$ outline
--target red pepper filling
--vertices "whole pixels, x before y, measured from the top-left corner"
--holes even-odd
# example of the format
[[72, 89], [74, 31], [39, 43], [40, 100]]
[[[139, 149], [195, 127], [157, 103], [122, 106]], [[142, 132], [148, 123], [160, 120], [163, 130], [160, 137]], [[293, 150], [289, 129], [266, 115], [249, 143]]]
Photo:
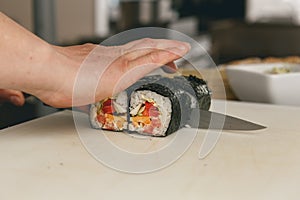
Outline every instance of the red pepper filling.
[[113, 101], [112, 99], [108, 99], [104, 101], [103, 101], [100, 109], [98, 112], [97, 118], [98, 122], [102, 124], [102, 128], [109, 130], [113, 130], [117, 129], [118, 130], [122, 130], [123, 128], [123, 124], [125, 123], [125, 119], [122, 118], [118, 116], [114, 116], [113, 114], [115, 111], [114, 107], [113, 106]]
[[142, 125], [144, 127], [144, 131], [142, 131], [149, 134], [153, 134], [154, 127], [155, 128], [159, 128], [161, 125], [160, 119], [158, 117], [160, 113], [159, 112], [158, 108], [151, 102], [146, 101], [144, 105], [144, 109], [142, 113], [141, 112], [142, 116], [136, 116], [132, 117], [132, 121], [135, 127]]
[[109, 100], [104, 101], [102, 105], [102, 112], [108, 114], [113, 114], [115, 111], [112, 104], [112, 99], [107, 99]]

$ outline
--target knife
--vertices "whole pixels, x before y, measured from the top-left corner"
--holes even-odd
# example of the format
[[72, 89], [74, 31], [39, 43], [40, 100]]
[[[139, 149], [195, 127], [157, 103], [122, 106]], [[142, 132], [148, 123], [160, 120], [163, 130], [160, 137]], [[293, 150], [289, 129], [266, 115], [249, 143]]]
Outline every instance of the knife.
[[[258, 130], [266, 128], [265, 126], [232, 116], [226, 115], [219, 113], [200, 109], [194, 108], [193, 108], [191, 112], [190, 120], [186, 124], [192, 128], [206, 129], [225, 130], [234, 130], [245, 131]], [[72, 108], [65, 108], [61, 110], [68, 110], [80, 112], [88, 114], [87, 111], [84, 111], [80, 109], [74, 107]]]
[[[220, 113], [209, 111], [196, 108], [193, 108], [191, 112], [190, 119], [186, 124], [192, 128], [206, 129], [225, 130], [238, 130], [243, 131], [258, 130], [266, 128], [265, 126], [251, 122], [246, 120], [231, 116], [222, 114]], [[66, 108], [66, 110], [69, 110], [81, 112], [88, 114], [87, 112], [79, 109], [73, 108]]]
[[[193, 108], [191, 112], [190, 118], [187, 123], [187, 126], [189, 126], [192, 128], [206, 129], [225, 130], [237, 130], [244, 131], [253, 130], [257, 130], [266, 128], [266, 127], [246, 120], [231, 116], [215, 112], [204, 110], [197, 108]], [[77, 107], [71, 107], [69, 108], [58, 109], [61, 110], [68, 110], [82, 112], [88, 114], [88, 111], [76, 108]], [[45, 104], [43, 105], [51, 107], [50, 105]]]
[[248, 121], [235, 117], [215, 112], [194, 108], [191, 112], [191, 117], [187, 124], [193, 128], [206, 129], [227, 130], [238, 130], [242, 131], [253, 130], [257, 130], [266, 128], [265, 126]]

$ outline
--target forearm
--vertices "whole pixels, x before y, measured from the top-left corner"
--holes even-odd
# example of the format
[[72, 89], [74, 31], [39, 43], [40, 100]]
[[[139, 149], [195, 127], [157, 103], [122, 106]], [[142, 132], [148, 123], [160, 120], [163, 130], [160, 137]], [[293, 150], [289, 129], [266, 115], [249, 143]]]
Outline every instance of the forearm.
[[44, 70], [43, 65], [49, 60], [52, 55], [52, 49], [50, 45], [16, 23], [0, 12], [0, 61], [0, 88], [21, 90], [25, 91], [32, 87], [32, 84], [39, 78], [37, 75]]

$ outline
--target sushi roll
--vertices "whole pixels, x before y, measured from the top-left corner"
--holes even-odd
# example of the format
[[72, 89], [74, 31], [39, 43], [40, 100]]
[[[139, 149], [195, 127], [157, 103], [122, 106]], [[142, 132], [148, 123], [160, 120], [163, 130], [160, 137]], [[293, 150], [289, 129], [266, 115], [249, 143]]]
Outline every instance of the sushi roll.
[[129, 112], [130, 116], [129, 119], [128, 130], [131, 132], [136, 132], [140, 134], [154, 136], [165, 136], [170, 134], [176, 131], [186, 123], [182, 120], [183, 113], [187, 111], [189, 108], [185, 103], [181, 105], [181, 94], [178, 94], [169, 88], [156, 82], [156, 83], [147, 84], [142, 86], [137, 90], [131, 93], [130, 99]]
[[109, 98], [107, 98], [101, 101], [91, 105], [90, 110], [90, 122], [92, 127], [98, 129], [102, 129], [116, 131], [122, 131], [127, 128], [127, 93], [124, 91], [113, 97]]
[[154, 136], [166, 136], [185, 126], [190, 118], [190, 113], [193, 108], [198, 108], [208, 110], [210, 106], [211, 98], [211, 94], [205, 81], [194, 76], [183, 76], [171, 78], [168, 78], [157, 75], [155, 76], [149, 76], [141, 79], [133, 85], [124, 91], [113, 97], [105, 99], [101, 101], [91, 105], [90, 114], [90, 121], [93, 128], [116, 131], [126, 131], [130, 133], [134, 132], [140, 134]]
[[203, 110], [209, 110], [209, 109], [211, 105], [211, 92], [208, 87], [206, 82], [202, 79], [200, 79], [195, 76], [189, 75], [191, 76], [184, 76], [185, 80], [186, 79], [193, 90], [192, 95], [193, 96], [195, 97], [198, 104], [198, 105], [195, 106]]

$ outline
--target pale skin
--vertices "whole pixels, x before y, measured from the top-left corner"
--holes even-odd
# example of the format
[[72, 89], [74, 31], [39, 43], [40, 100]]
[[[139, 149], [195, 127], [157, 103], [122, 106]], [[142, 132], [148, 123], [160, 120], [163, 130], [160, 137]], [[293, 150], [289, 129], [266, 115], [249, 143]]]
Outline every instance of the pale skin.
[[[9, 101], [14, 104], [20, 106], [24, 104], [24, 99], [23, 92], [30, 94], [35, 96], [48, 105], [61, 108], [75, 106], [80, 106], [95, 102], [107, 97], [129, 86], [139, 79], [155, 69], [167, 64], [172, 71], [177, 71], [173, 61], [181, 57], [187, 53], [190, 48], [189, 44], [180, 41], [159, 39], [143, 39], [134, 41], [121, 46], [106, 47], [94, 44], [88, 44], [65, 47], [55, 46], [48, 43], [39, 38], [0, 12], [0, 81], [0, 102]], [[73, 89], [77, 74], [83, 62], [91, 52], [96, 49], [98, 63], [110, 63], [105, 66], [99, 66], [99, 68], [105, 67], [104, 73], [96, 88], [94, 100], [83, 100], [77, 105], [72, 104]], [[127, 82], [120, 79], [130, 72], [130, 77]], [[122, 80], [122, 88], [116, 85]], [[87, 81], [90, 78], [86, 77]]]

